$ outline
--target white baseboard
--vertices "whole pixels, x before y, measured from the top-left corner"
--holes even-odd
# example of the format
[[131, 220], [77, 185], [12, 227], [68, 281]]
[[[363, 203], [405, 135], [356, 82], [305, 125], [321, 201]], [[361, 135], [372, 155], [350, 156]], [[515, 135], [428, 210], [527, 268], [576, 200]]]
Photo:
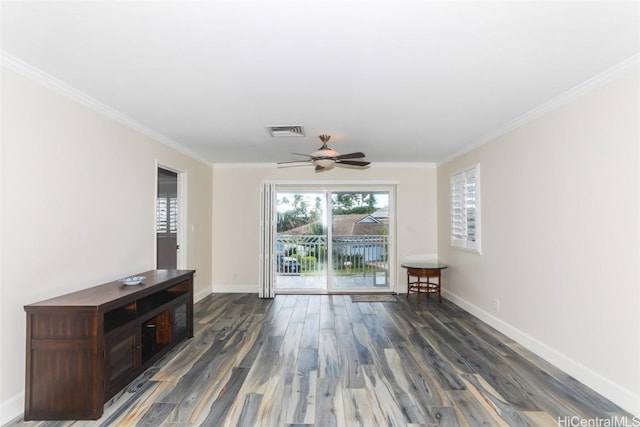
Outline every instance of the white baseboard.
[[0, 403], [0, 425], [3, 425], [11, 421], [17, 417], [23, 415], [24, 405], [24, 394], [23, 392], [5, 401]]
[[202, 290], [196, 293], [194, 293], [194, 303], [196, 303], [200, 301], [212, 293], [212, 288], [210, 287], [207, 288]]
[[541, 357], [602, 395], [635, 416], [640, 417], [640, 396], [608, 379], [564, 354], [498, 318], [450, 292], [443, 289], [443, 296], [452, 302], [509, 337], [537, 355]]

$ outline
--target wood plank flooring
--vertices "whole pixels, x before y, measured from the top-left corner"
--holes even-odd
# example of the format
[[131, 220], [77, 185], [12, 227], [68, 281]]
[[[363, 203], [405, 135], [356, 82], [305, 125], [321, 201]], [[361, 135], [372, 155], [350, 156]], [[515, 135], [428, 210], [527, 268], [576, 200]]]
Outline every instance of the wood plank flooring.
[[320, 296], [281, 295], [272, 300], [261, 300], [254, 294], [214, 294], [195, 305], [196, 337], [180, 345], [108, 403], [102, 418], [97, 421], [39, 422], [13, 421], [9, 426], [341, 426], [544, 426], [570, 425], [568, 420], [622, 419], [633, 420], [632, 416], [577, 381], [448, 301], [438, 304], [433, 298], [417, 304], [414, 297], [397, 296], [397, 302], [352, 302], [348, 295]]

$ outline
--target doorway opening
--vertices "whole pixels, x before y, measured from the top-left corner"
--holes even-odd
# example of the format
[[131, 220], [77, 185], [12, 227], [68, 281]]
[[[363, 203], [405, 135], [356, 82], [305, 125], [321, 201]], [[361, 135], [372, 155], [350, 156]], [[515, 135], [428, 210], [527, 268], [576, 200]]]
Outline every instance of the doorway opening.
[[158, 167], [157, 172], [156, 222], [156, 269], [178, 269], [178, 252], [180, 249], [179, 239], [180, 209], [178, 189], [178, 173]]
[[277, 293], [319, 293], [388, 292], [392, 290], [394, 234], [394, 189], [369, 186], [351, 186], [347, 188], [301, 188], [278, 186], [276, 198], [277, 222], [277, 233], [275, 241], [275, 288]]

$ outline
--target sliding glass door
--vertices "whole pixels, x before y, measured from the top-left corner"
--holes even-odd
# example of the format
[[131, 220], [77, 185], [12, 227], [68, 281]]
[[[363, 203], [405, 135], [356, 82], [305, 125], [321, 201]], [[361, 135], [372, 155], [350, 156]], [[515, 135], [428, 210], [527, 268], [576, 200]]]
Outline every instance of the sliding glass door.
[[389, 291], [389, 191], [368, 192], [340, 191], [331, 193], [331, 246], [333, 279], [331, 288], [337, 290], [363, 290], [372, 291], [376, 290]]
[[301, 290], [312, 291], [325, 290], [328, 273], [328, 262], [327, 209], [326, 191], [297, 190], [299, 191], [279, 190], [277, 194], [277, 232], [275, 253], [276, 265], [276, 290]]
[[301, 292], [320, 293], [343, 292], [386, 292], [391, 291], [390, 256], [393, 246], [393, 216], [393, 190], [375, 187], [323, 188], [306, 187], [302, 188], [280, 186], [277, 193], [277, 234], [275, 246], [276, 278], [276, 292]]

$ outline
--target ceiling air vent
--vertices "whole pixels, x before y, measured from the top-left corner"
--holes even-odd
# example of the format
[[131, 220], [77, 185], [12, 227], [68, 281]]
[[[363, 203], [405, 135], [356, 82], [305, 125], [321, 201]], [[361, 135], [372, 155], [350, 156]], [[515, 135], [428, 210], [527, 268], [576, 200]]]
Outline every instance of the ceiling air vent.
[[305, 135], [303, 126], [268, 126], [266, 127], [272, 137], [304, 137]]

